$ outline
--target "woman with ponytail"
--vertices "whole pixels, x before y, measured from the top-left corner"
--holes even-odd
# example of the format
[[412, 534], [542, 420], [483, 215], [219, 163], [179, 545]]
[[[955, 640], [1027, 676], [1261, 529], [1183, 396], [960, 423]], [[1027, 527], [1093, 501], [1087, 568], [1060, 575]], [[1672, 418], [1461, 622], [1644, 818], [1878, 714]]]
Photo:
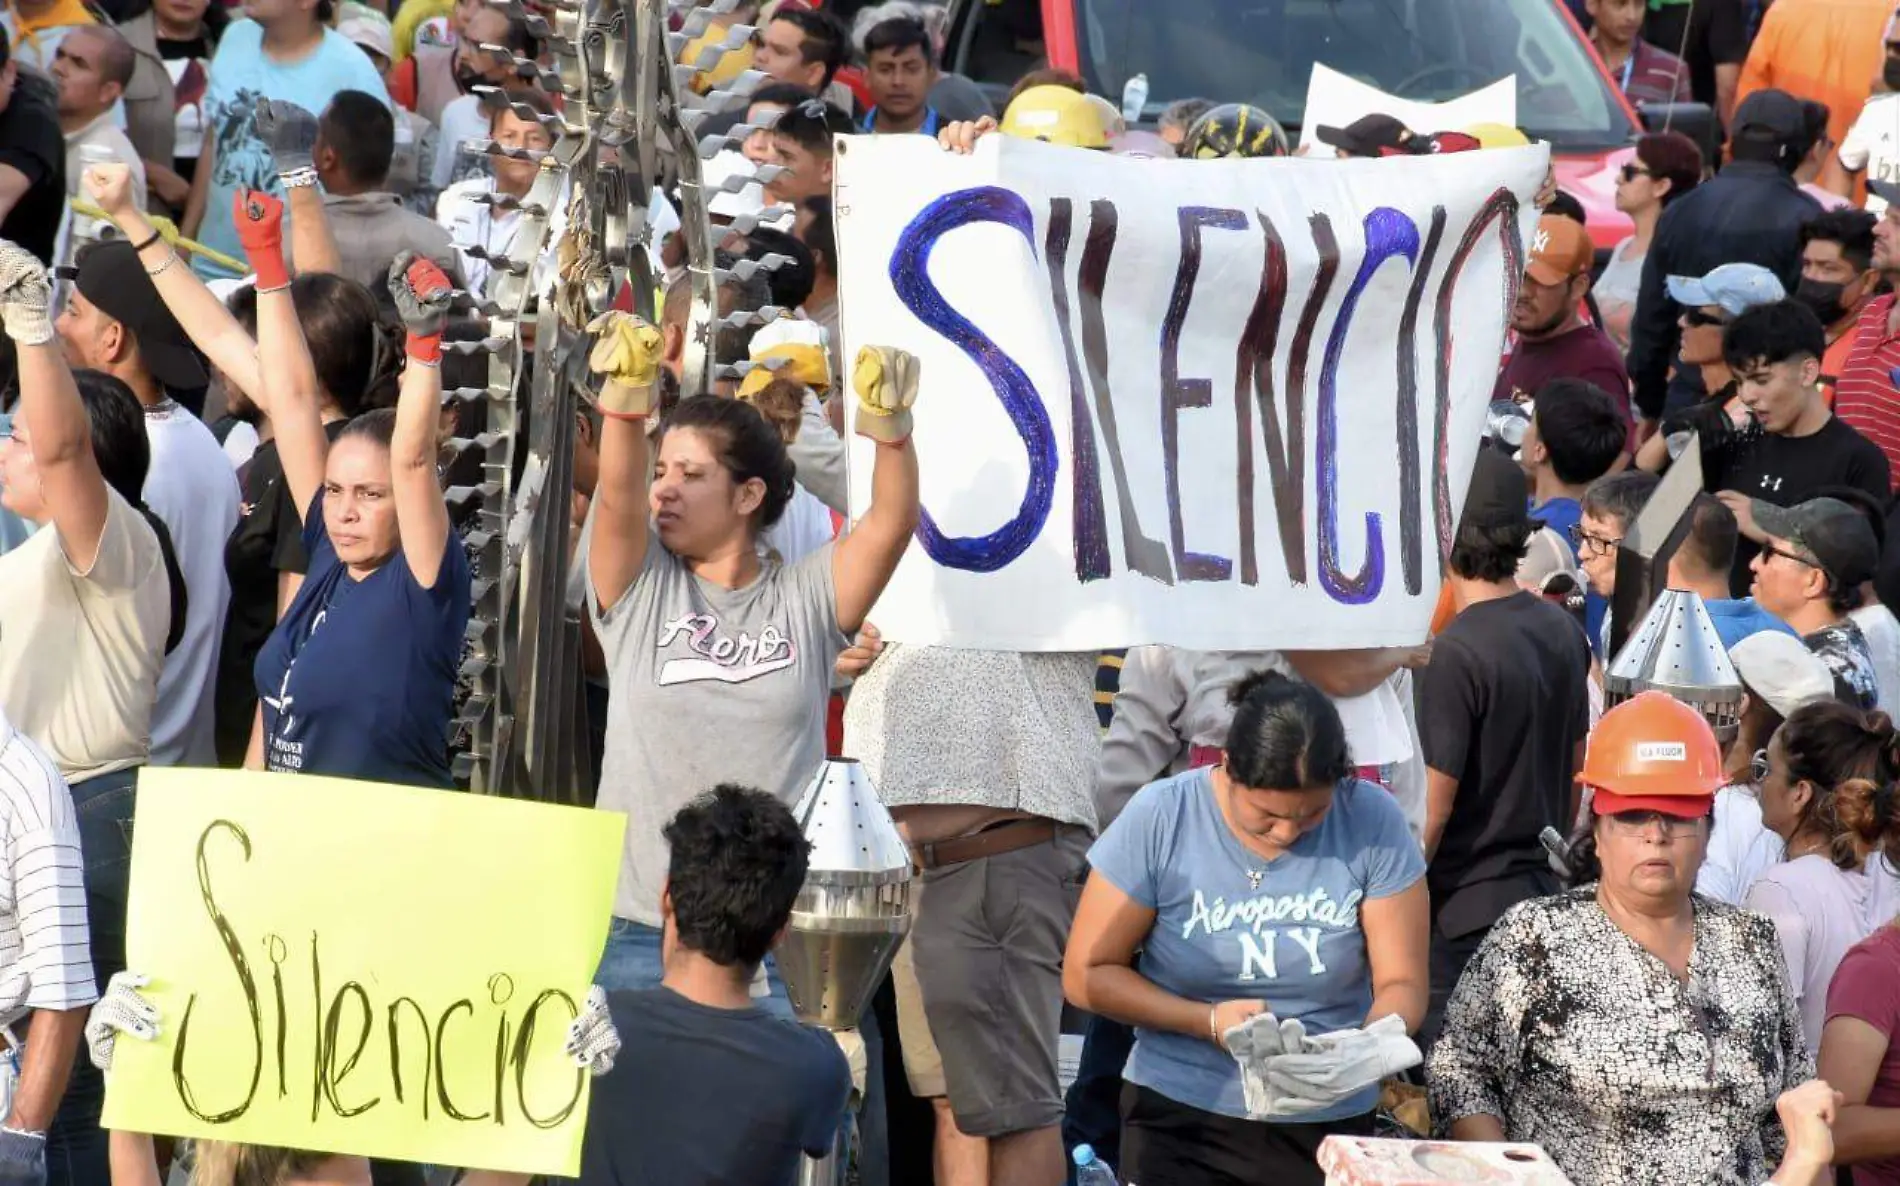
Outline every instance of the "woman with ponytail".
[[1847, 950], [1900, 908], [1900, 886], [1890, 857], [1900, 854], [1880, 820], [1896, 774], [1894, 725], [1883, 712], [1867, 713], [1836, 699], [1810, 703], [1794, 711], [1754, 761], [1764, 825], [1784, 842], [1784, 858], [1754, 882], [1743, 904], [1769, 918], [1775, 925], [1803, 1021], [1804, 1036], [1810, 1053], [1820, 1048], [1828, 987]]
[[[0, 441], [0, 496], [6, 508], [45, 527], [0, 560], [0, 699], [19, 732], [46, 749], [70, 787], [84, 851], [93, 971], [101, 982], [123, 967], [129, 832], [136, 770], [147, 761], [152, 715], [165, 651], [183, 632], [183, 587], [161, 526], [139, 504], [150, 452], [141, 409], [128, 387], [107, 375], [69, 370], [49, 317], [50, 287], [44, 265], [28, 251], [0, 240], [0, 316], [16, 350], [21, 393], [9, 437]], [[96, 1075], [85, 1067], [68, 1092], [68, 1070], [83, 1015], [58, 1010], [88, 1003], [91, 990], [74, 988], [36, 1013], [1, 1145], [24, 1133], [41, 1134], [47, 1151], [84, 1183], [103, 1180], [106, 1151], [97, 1123], [101, 1100]]]

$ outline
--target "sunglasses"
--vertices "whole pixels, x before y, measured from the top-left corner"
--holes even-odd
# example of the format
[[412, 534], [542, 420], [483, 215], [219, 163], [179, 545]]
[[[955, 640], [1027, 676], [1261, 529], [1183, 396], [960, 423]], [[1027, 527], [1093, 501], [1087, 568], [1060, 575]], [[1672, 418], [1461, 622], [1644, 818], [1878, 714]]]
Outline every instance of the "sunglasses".
[[1819, 570], [1822, 566], [1817, 561], [1780, 548], [1771, 543], [1764, 543], [1761, 548], [1763, 554], [1772, 557], [1778, 557], [1789, 560], [1801, 565]]
[[1651, 177], [1655, 176], [1650, 171], [1632, 163], [1624, 165], [1620, 171], [1621, 180], [1625, 183], [1633, 182], [1637, 177]]
[[1685, 818], [1656, 811], [1645, 811], [1639, 810], [1614, 813], [1606, 817], [1620, 832], [1632, 835], [1648, 834], [1654, 828], [1659, 827], [1666, 837], [1679, 837], [1692, 833], [1700, 822], [1699, 818]]
[[1729, 324], [1729, 319], [1725, 316], [1707, 313], [1701, 307], [1687, 309], [1684, 314], [1684, 320], [1688, 325], [1696, 327], [1723, 327]]

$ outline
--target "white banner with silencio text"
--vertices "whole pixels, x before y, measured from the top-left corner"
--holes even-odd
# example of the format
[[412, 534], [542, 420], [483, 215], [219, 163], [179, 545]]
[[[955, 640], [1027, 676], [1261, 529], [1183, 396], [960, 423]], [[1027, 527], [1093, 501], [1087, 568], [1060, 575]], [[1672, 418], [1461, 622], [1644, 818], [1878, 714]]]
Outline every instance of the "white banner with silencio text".
[[[835, 169], [845, 360], [867, 343], [902, 346], [923, 362], [915, 435], [922, 472], [923, 526], [871, 617], [887, 639], [988, 649], [1062, 652], [1158, 642], [1199, 649], [1339, 648], [1415, 644], [1426, 636], [1446, 549], [1474, 459], [1549, 155], [1543, 147], [1371, 161], [1155, 161], [990, 136], [963, 158], [918, 135], [841, 139]], [[860, 515], [870, 498], [873, 446], [853, 442], [851, 507]]]

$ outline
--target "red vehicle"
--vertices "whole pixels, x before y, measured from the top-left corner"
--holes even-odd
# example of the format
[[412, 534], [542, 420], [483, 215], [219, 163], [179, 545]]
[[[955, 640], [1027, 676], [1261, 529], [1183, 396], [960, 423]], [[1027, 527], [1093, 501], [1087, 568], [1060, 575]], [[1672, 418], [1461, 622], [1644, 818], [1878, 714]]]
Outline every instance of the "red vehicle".
[[1129, 79], [1144, 73], [1150, 86], [1144, 116], [1151, 121], [1174, 99], [1193, 96], [1254, 103], [1272, 113], [1297, 137], [1312, 66], [1318, 61], [1401, 97], [1442, 102], [1513, 74], [1518, 80], [1518, 124], [1532, 137], [1552, 144], [1559, 184], [1582, 202], [1597, 246], [1609, 248], [1630, 232], [1630, 221], [1613, 207], [1616, 176], [1645, 125], [1606, 75], [1590, 44], [1559, 0], [959, 0], [955, 7], [947, 65], [980, 81], [1008, 83], [1046, 54], [1048, 64], [1074, 71], [1097, 93], [1119, 99]]

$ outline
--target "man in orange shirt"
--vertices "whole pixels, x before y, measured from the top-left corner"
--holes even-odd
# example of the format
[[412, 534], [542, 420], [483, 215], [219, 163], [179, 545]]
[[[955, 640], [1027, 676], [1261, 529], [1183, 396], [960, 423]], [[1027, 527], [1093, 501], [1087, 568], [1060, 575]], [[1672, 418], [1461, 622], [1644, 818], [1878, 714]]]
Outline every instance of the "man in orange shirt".
[[1768, 9], [1741, 74], [1737, 103], [1756, 90], [1772, 87], [1825, 104], [1829, 111], [1828, 140], [1838, 145], [1857, 117], [1881, 71], [1885, 52], [1883, 34], [1894, 11], [1894, 0], [1778, 0]]

